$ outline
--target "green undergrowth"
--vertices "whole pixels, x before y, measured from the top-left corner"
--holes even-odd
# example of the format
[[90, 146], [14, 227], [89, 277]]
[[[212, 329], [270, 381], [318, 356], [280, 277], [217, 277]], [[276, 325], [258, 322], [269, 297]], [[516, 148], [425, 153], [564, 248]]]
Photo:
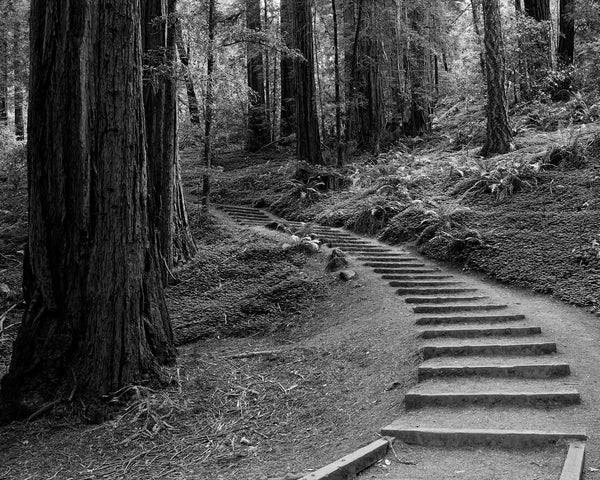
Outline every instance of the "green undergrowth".
[[[577, 130], [572, 127], [551, 133], [528, 131], [515, 139], [517, 150], [488, 160], [477, 157], [475, 148], [457, 151], [454, 139], [444, 142], [437, 138], [426, 148], [422, 146], [410, 152], [405, 148], [399, 148], [375, 158], [359, 159], [336, 173], [347, 178], [340, 188], [326, 188], [318, 183], [323, 169], [313, 169], [313, 176], [301, 185], [289, 183], [297, 169], [306, 167], [290, 160], [260, 165], [223, 174], [219, 180], [218, 196], [226, 203], [250, 204], [263, 207], [285, 218], [347, 228], [358, 233], [372, 235], [392, 244], [412, 242], [423, 255], [486, 273], [499, 280], [557, 296], [564, 301], [595, 310], [600, 309], [600, 151], [594, 139], [599, 129], [594, 125], [585, 125]], [[260, 180], [260, 185], [237, 189], [250, 183], [249, 177]]]
[[261, 335], [284, 331], [302, 323], [304, 314], [319, 297], [326, 294], [330, 280], [324, 274], [324, 260], [319, 255], [310, 256], [299, 248], [282, 249], [283, 244], [289, 241], [289, 236], [275, 232], [261, 233], [221, 221], [208, 214], [192, 214], [192, 224], [203, 235], [197, 235], [199, 251], [195, 259], [177, 271], [177, 283], [169, 288], [167, 292], [177, 343], [182, 344], [210, 337]]

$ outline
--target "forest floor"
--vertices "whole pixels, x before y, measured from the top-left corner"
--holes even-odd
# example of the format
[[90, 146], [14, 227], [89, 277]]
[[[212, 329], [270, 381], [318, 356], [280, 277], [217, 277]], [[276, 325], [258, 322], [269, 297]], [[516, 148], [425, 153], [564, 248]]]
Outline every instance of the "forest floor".
[[[402, 409], [402, 395], [416, 380], [416, 335], [408, 326], [409, 309], [388, 293], [368, 270], [354, 264], [359, 280], [345, 283], [325, 271], [326, 255], [282, 250], [285, 235], [236, 225], [220, 214], [201, 214], [191, 195], [187, 201], [200, 254], [177, 272], [178, 281], [167, 290], [180, 355], [177, 365], [170, 369], [171, 386], [160, 393], [136, 386], [111, 422], [90, 426], [62, 409], [34, 422], [19, 422], [0, 428], [0, 479], [201, 478], [224, 479], [296, 478], [309, 468], [316, 469], [374, 439], [379, 428], [393, 421]], [[557, 296], [560, 300], [596, 311], [600, 305], [600, 258], [596, 241], [600, 241], [600, 160], [590, 139], [600, 128], [595, 125], [565, 126], [546, 133], [539, 128], [555, 129], [538, 119], [533, 127], [523, 120], [513, 153], [485, 162], [475, 156], [482, 126], [472, 111], [450, 114], [444, 121], [444, 134], [435, 133], [425, 142], [411, 141], [375, 159], [361, 158], [341, 172], [323, 168], [322, 177], [346, 188], [324, 191], [317, 180], [308, 177], [289, 182], [297, 167], [289, 149], [247, 156], [232, 152], [222, 156], [214, 177], [215, 202], [262, 205], [286, 217], [339, 226], [399, 243], [409, 242], [426, 255], [479, 271], [501, 281]], [[22, 310], [21, 275], [26, 228], [26, 196], [23, 183], [0, 182], [0, 376], [6, 371]], [[183, 155], [184, 184], [193, 193], [202, 175], [193, 151]], [[397, 451], [402, 462], [427, 464], [420, 451]], [[439, 452], [438, 460], [460, 479], [460, 466]], [[524, 466], [543, 462], [541, 453], [530, 452], [521, 459]], [[468, 451], [463, 456], [479, 463], [477, 451]], [[271, 351], [261, 356], [236, 356], [255, 351]]]

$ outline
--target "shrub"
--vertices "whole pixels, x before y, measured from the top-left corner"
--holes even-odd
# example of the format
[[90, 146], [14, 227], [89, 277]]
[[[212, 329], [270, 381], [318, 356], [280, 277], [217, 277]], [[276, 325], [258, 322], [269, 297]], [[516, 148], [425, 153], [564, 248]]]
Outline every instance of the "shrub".
[[26, 143], [16, 141], [13, 133], [7, 128], [0, 128], [0, 182], [9, 182], [15, 191], [26, 185]]

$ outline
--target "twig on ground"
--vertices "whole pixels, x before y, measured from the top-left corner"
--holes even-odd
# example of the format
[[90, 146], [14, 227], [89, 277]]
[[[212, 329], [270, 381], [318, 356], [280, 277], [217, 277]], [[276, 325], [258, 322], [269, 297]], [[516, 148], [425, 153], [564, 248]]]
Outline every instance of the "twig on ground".
[[225, 359], [236, 359], [249, 358], [258, 356], [275, 355], [283, 353], [283, 350], [264, 350], [266, 351], [245, 352], [237, 354], [233, 354], [222, 357]]

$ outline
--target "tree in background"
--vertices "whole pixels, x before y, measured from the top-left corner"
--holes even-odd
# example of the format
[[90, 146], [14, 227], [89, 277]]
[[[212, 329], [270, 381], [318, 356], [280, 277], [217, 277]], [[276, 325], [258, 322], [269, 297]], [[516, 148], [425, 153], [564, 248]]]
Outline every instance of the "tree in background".
[[487, 127], [486, 140], [481, 152], [484, 157], [496, 153], [507, 153], [511, 148], [512, 134], [509, 123], [507, 99], [505, 87], [505, 62], [500, 11], [498, 0], [483, 0], [485, 59], [487, 86]]
[[558, 54], [559, 61], [564, 66], [573, 64], [574, 54], [575, 30], [575, 13], [574, 9], [575, 5], [573, 0], [560, 0], [559, 13], [559, 29]]
[[[248, 127], [246, 147], [248, 151], [253, 152], [257, 151], [269, 143], [269, 132], [266, 111], [265, 78], [262, 50], [255, 38], [249, 38], [247, 44], [247, 74], [249, 94], [248, 109]], [[261, 31], [261, 4], [260, 0], [246, 0], [246, 25], [249, 31], [256, 33]]]
[[293, 45], [303, 57], [294, 57], [295, 91], [297, 157], [301, 160], [305, 160], [313, 164], [322, 164], [321, 144], [316, 104], [315, 80], [312, 17], [313, 0], [293, 0]]
[[88, 407], [84, 413], [93, 421], [103, 416], [89, 406], [97, 403], [99, 397], [131, 383], [159, 377], [159, 365], [175, 360], [172, 329], [165, 302], [148, 205], [147, 165], [142, 82], [141, 14], [138, 0], [101, 0], [97, 2], [74, 2], [67, 9], [63, 0], [33, 0], [31, 6], [31, 77], [29, 97], [28, 148], [29, 235], [24, 271], [25, 313], [14, 347], [9, 373], [2, 378], [2, 403], [14, 416], [27, 415], [59, 397], [79, 397]]

